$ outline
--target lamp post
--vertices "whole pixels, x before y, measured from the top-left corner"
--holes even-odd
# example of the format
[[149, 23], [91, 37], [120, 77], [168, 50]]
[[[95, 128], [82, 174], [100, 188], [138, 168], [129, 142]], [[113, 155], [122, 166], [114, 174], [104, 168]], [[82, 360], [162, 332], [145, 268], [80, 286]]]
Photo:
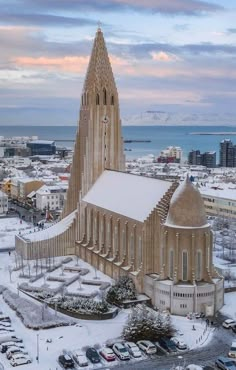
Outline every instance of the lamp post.
[[36, 358], [38, 364], [39, 362], [39, 334], [37, 334], [37, 355]]

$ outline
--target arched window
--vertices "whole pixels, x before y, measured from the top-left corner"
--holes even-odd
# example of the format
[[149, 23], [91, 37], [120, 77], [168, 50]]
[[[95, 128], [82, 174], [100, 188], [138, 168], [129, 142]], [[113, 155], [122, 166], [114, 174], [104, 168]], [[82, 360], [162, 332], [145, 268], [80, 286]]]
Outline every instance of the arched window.
[[99, 105], [100, 103], [99, 99], [100, 100], [99, 98], [99, 94], [97, 92], [96, 97], [96, 105]]
[[84, 103], [84, 97], [82, 93], [81, 100], [81, 104], [83, 107]]
[[103, 90], [103, 105], [107, 105], [107, 93], [105, 87]]
[[89, 103], [89, 93], [86, 93], [86, 105], [90, 104]]
[[172, 250], [170, 250], [169, 259], [169, 275], [170, 279], [173, 279], [174, 275], [174, 251]]
[[114, 105], [114, 96], [112, 94], [111, 99], [111, 105]]
[[201, 280], [201, 276], [202, 272], [201, 273], [202, 267], [202, 255], [201, 251], [197, 251], [196, 266], [196, 280], [199, 280], [197, 281]]
[[182, 256], [182, 279], [183, 281], [187, 281], [188, 279], [188, 255], [187, 251], [183, 251]]

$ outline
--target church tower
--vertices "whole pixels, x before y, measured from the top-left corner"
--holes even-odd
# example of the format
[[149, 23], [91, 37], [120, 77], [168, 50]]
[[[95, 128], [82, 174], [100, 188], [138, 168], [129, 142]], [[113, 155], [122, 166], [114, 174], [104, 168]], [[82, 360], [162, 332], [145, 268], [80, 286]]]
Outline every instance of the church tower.
[[67, 196], [67, 200], [63, 212], [63, 218], [76, 209], [79, 201], [88, 191], [105, 169], [121, 171], [125, 171], [125, 158], [123, 152], [123, 140], [121, 136], [121, 126], [119, 108], [118, 94], [111, 66], [102, 31], [98, 28], [95, 38], [91, 56], [86, 76], [81, 98], [79, 125], [76, 137], [73, 160], [71, 168], [71, 174]]

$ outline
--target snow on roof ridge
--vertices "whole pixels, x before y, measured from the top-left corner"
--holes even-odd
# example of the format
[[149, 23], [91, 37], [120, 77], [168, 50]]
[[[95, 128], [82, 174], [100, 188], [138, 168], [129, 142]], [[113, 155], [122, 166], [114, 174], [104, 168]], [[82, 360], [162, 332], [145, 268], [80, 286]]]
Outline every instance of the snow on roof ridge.
[[64, 218], [53, 224], [47, 228], [45, 228], [42, 230], [35, 232], [31, 233], [27, 233], [23, 235], [18, 235], [18, 237], [31, 242], [35, 242], [50, 239], [62, 233], [67, 230], [72, 223], [75, 217], [77, 210], [74, 211]]

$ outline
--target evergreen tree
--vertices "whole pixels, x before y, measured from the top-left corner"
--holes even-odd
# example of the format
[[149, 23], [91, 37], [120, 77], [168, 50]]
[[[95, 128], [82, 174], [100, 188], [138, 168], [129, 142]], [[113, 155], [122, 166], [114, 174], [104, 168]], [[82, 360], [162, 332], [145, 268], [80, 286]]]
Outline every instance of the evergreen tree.
[[165, 315], [147, 308], [145, 305], [133, 308], [130, 315], [128, 320], [123, 330], [123, 336], [125, 340], [137, 342], [139, 340], [146, 340], [157, 341], [161, 336], [170, 337], [174, 335], [174, 329], [172, 325], [171, 318], [169, 315]]

